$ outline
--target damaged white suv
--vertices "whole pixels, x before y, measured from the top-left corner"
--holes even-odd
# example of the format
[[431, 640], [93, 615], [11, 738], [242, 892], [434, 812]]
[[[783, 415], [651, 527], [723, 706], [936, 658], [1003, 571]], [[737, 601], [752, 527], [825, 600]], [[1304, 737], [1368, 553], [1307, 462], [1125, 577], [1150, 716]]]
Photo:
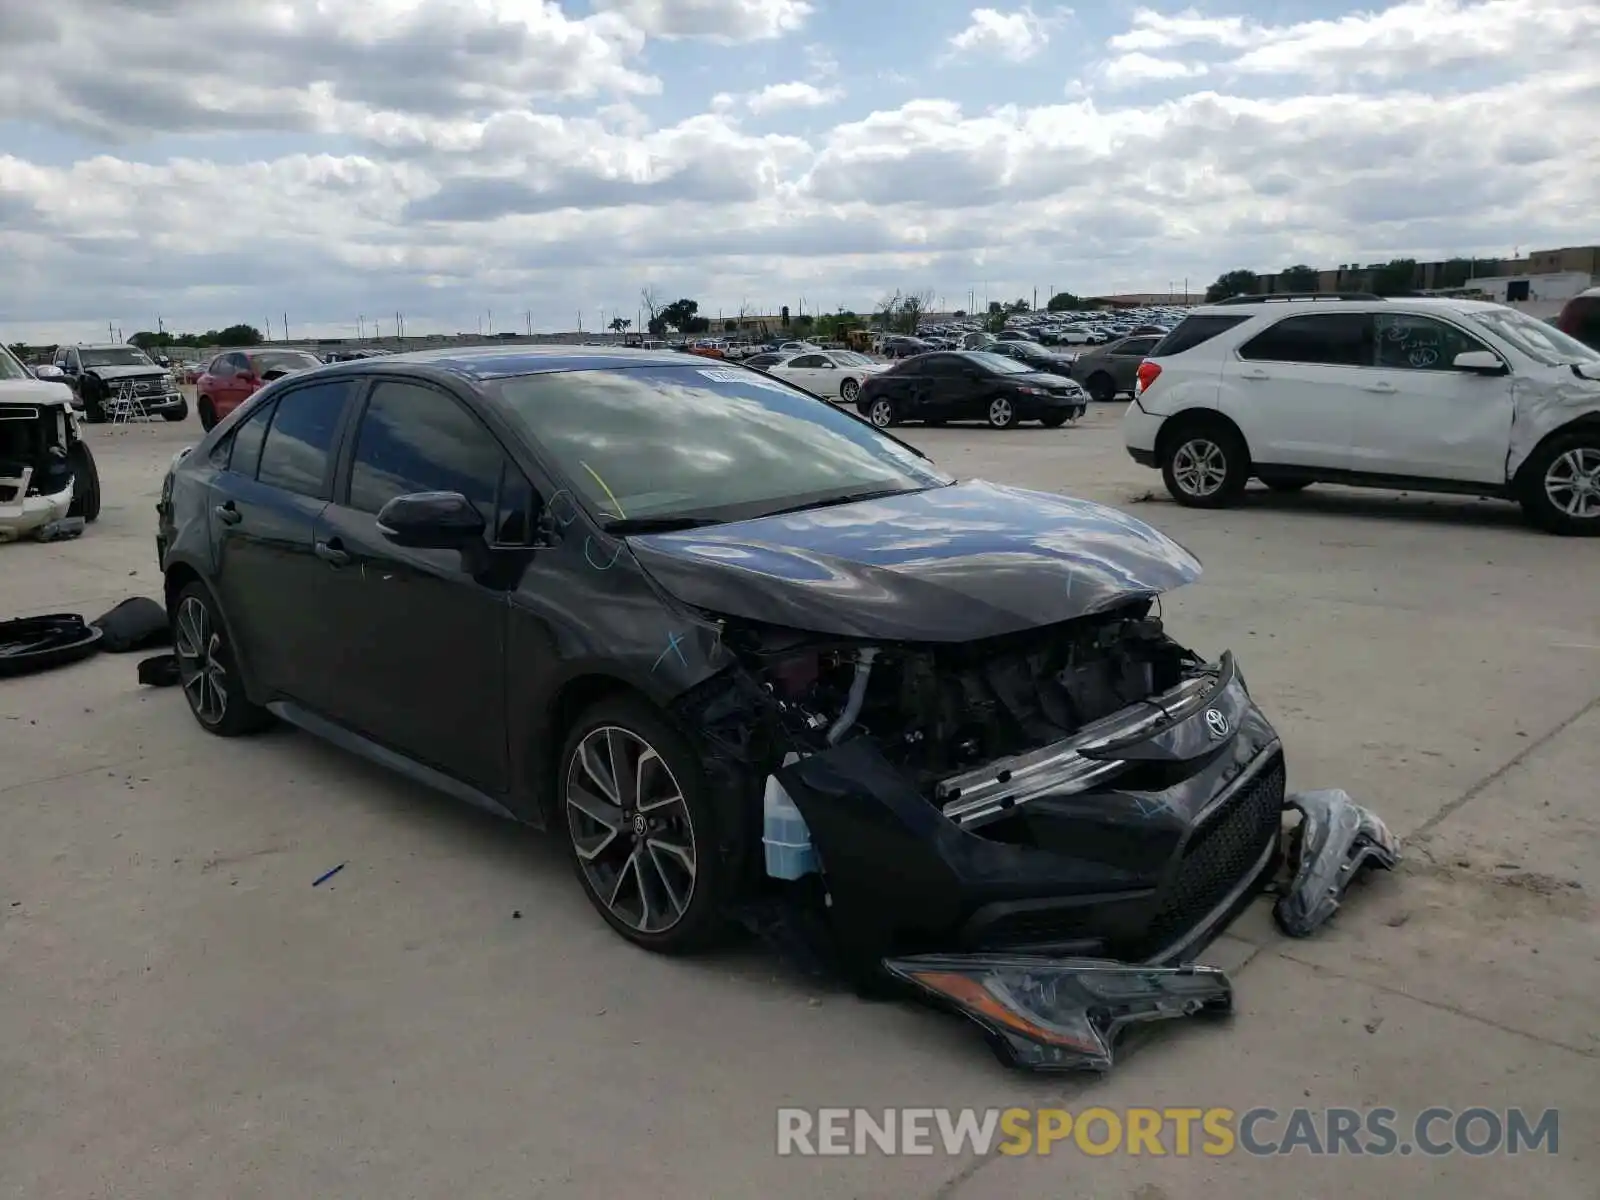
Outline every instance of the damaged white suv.
[[100, 485], [96, 464], [88, 445], [80, 438], [79, 419], [72, 406], [73, 392], [64, 384], [38, 378], [0, 345], [0, 543], [28, 536], [46, 540], [82, 532], [83, 525], [99, 517]]
[[1161, 469], [1172, 497], [1188, 507], [1220, 507], [1235, 501], [1252, 477], [1277, 490], [1295, 491], [1317, 482], [1499, 497], [1518, 501], [1535, 525], [1559, 534], [1600, 535], [1600, 353], [1545, 323], [1503, 305], [1459, 299], [1321, 295], [1242, 297], [1193, 310], [1140, 364], [1135, 398], [1124, 416], [1125, 445], [1136, 462]]

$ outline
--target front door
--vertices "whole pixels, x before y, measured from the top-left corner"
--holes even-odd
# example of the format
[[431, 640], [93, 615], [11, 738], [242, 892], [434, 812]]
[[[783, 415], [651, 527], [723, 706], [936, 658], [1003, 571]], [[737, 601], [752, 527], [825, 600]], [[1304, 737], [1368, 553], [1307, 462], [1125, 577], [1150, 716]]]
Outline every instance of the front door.
[[444, 391], [412, 381], [380, 380], [373, 386], [354, 434], [348, 474], [338, 497], [317, 520], [316, 543], [327, 564], [343, 649], [336, 704], [340, 718], [376, 741], [491, 793], [505, 791], [508, 777], [506, 710], [506, 641], [510, 610], [507, 580], [487, 577], [462, 552], [405, 548], [388, 541], [378, 529], [376, 514], [393, 496], [422, 491], [459, 491], [482, 510], [493, 541], [500, 526], [527, 508], [508, 500], [530, 492], [496, 438], [459, 400]]
[[1353, 398], [1352, 463], [1355, 470], [1448, 481], [1504, 484], [1513, 411], [1512, 377], [1457, 370], [1452, 365], [1458, 354], [1490, 350], [1485, 344], [1453, 324], [1431, 316], [1400, 312], [1379, 314], [1375, 319], [1376, 356], [1373, 385]]

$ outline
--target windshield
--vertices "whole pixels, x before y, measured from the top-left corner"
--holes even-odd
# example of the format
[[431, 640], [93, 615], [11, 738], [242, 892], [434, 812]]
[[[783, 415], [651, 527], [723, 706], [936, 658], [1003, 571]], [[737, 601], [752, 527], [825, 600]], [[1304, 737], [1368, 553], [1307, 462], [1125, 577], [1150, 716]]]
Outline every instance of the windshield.
[[82, 365], [86, 368], [135, 366], [150, 367], [156, 366], [142, 351], [132, 346], [124, 347], [92, 348], [80, 348], [79, 353]]
[[676, 365], [616, 370], [548, 373], [505, 380], [495, 385], [501, 399], [565, 475], [590, 510], [604, 519], [636, 520], [691, 517], [736, 521], [865, 491], [916, 491], [953, 482], [925, 459], [860, 420], [772, 378], [737, 367]]
[[308, 353], [291, 351], [269, 351], [251, 353], [248, 358], [257, 372], [263, 374], [270, 371], [288, 371], [308, 369], [323, 365], [316, 357]]
[[27, 370], [4, 346], [0, 346], [0, 380], [17, 380], [33, 378], [32, 373]]
[[1004, 355], [981, 351], [974, 351], [964, 355], [967, 359], [996, 373], [1004, 374], [1019, 373], [1028, 373], [1028, 366]]
[[1510, 308], [1498, 308], [1493, 310], [1473, 311], [1472, 317], [1529, 357], [1545, 365], [1556, 366], [1571, 363], [1600, 361], [1600, 352], [1551, 326]]

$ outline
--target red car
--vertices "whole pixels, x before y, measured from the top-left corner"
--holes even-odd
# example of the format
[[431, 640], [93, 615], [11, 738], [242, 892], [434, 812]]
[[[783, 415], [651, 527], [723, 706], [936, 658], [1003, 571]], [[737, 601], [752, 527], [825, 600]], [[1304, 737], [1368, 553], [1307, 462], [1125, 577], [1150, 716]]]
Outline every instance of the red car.
[[288, 350], [252, 350], [220, 353], [207, 364], [196, 380], [197, 405], [202, 428], [209, 430], [264, 384], [288, 374], [323, 366], [317, 357], [307, 352]]

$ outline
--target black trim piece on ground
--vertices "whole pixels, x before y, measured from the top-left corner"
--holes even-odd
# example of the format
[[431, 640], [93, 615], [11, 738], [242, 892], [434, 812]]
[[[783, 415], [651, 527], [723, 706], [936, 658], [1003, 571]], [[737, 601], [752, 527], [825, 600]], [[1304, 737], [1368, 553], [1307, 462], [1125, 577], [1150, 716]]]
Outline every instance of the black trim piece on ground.
[[0, 622], [0, 677], [11, 677], [34, 673], [66, 665], [97, 653], [103, 631], [88, 624], [78, 614], [50, 614]]

